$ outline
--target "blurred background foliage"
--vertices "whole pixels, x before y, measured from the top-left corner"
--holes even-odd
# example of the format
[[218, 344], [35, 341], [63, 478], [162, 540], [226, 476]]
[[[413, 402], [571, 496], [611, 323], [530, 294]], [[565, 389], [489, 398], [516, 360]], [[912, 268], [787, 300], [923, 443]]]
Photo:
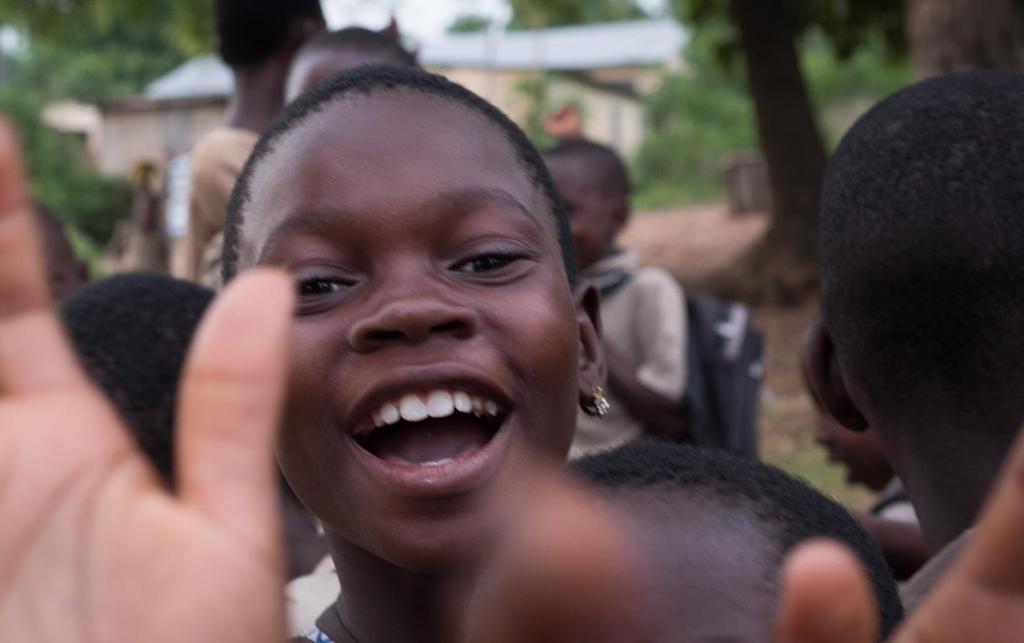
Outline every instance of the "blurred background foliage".
[[131, 192], [125, 181], [100, 176], [91, 169], [85, 159], [84, 143], [76, 137], [58, 132], [45, 126], [41, 121], [42, 103], [39, 99], [16, 90], [4, 89], [0, 91], [0, 111], [11, 119], [22, 137], [32, 192], [35, 199], [47, 206], [79, 232], [84, 243], [103, 247], [110, 239], [117, 221], [129, 211]]
[[29, 36], [17, 52], [0, 52], [3, 57], [4, 87], [0, 92], [0, 111], [14, 120], [23, 136], [33, 196], [72, 226], [71, 237], [83, 254], [92, 259], [110, 240], [117, 222], [129, 213], [131, 189], [126, 180], [102, 177], [89, 167], [84, 140], [46, 128], [40, 118], [45, 104], [56, 99], [96, 103], [139, 93], [145, 85], [195, 54], [211, 50], [213, 42], [212, 3], [205, 0], [45, 0], [0, 0], [0, 13], [6, 25], [19, 28]]
[[[758, 141], [753, 105], [740, 59], [726, 53], [730, 27], [723, 19], [706, 22], [693, 36], [684, 53], [685, 70], [667, 76], [661, 88], [646, 100], [646, 118], [650, 130], [632, 165], [637, 186], [636, 207], [646, 209], [713, 200], [723, 197], [722, 162], [732, 154], [758, 149]], [[802, 35], [801, 63], [826, 141], [831, 149], [856, 118], [874, 102], [911, 82], [911, 71], [905, 57], [892, 50], [882, 34], [872, 35], [854, 51], [844, 55], [821, 31], [812, 30]]]

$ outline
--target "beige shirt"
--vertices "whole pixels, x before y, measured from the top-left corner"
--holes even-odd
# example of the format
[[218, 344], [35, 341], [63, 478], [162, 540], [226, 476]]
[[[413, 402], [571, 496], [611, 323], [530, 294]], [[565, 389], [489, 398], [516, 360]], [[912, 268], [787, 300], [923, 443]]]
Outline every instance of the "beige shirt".
[[[638, 380], [652, 390], [668, 398], [681, 400], [686, 384], [686, 320], [683, 289], [672, 276], [660, 268], [640, 266], [635, 253], [623, 251], [600, 261], [582, 274], [581, 278], [594, 279], [613, 270], [625, 270], [632, 277], [602, 300], [601, 315], [604, 339], [632, 360]], [[614, 391], [605, 390], [611, 409], [605, 418], [594, 418], [579, 412], [576, 432], [570, 453], [571, 459], [616, 447], [644, 434], [643, 427], [616, 398]]]
[[197, 143], [192, 152], [192, 182], [188, 233], [186, 239], [186, 262], [184, 278], [196, 281], [203, 276], [204, 254], [214, 237], [223, 230], [227, 204], [236, 181], [258, 140], [259, 135], [249, 130], [221, 127], [208, 133]]

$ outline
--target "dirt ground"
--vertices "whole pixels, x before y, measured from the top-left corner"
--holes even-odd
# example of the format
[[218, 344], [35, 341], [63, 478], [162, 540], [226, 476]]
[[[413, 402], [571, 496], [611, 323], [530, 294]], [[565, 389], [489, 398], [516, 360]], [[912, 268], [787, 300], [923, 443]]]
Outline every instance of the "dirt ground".
[[[801, 477], [850, 506], [863, 507], [871, 498], [865, 491], [847, 487], [842, 467], [828, 463], [824, 453], [813, 441], [814, 408], [803, 387], [799, 370], [799, 354], [803, 333], [817, 315], [818, 301], [813, 299], [796, 308], [764, 307], [753, 310], [754, 323], [766, 336], [765, 374], [760, 419], [761, 454], [764, 459]], [[769, 216], [762, 214], [731, 215], [724, 204], [710, 204], [691, 208], [635, 213], [622, 238], [622, 245], [636, 251], [646, 263], [661, 266], [675, 275], [686, 288], [698, 290], [715, 274], [731, 265], [762, 237], [769, 224]]]

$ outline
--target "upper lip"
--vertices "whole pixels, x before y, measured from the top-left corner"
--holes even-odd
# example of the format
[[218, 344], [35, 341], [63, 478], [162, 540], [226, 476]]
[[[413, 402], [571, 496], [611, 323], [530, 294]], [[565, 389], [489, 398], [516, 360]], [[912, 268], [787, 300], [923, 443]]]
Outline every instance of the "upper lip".
[[342, 415], [342, 425], [348, 434], [353, 434], [359, 426], [371, 421], [372, 415], [383, 404], [409, 393], [426, 393], [433, 390], [442, 389], [467, 392], [496, 402], [502, 410], [507, 412], [512, 406], [511, 397], [502, 386], [489, 376], [476, 370], [463, 367], [436, 367], [398, 368], [394, 377], [368, 385], [363, 393], [356, 395], [352, 403]]

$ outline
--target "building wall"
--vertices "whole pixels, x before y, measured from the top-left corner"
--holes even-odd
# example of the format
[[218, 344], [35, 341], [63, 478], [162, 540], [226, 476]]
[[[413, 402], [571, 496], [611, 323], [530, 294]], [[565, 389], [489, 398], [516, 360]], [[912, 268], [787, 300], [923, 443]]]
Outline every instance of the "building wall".
[[151, 162], [161, 166], [172, 156], [189, 151], [200, 137], [224, 121], [224, 105], [207, 105], [193, 107], [180, 107], [172, 109], [152, 109], [110, 112], [104, 113], [102, 133], [98, 144], [97, 165], [99, 172], [111, 175], [128, 175], [139, 162]]
[[[226, 103], [206, 100], [194, 104], [187, 102], [141, 102], [135, 108], [105, 110], [102, 115], [102, 127], [95, 145], [94, 157], [99, 171], [111, 175], [128, 175], [139, 162], [150, 162], [162, 167], [172, 156], [189, 151], [205, 133], [223, 123]], [[581, 105], [584, 118], [584, 132], [590, 138], [611, 145], [626, 157], [632, 156], [641, 144], [644, 133], [643, 104], [635, 97], [609, 91], [567, 76], [554, 74], [550, 79], [549, 98], [553, 106], [573, 101]], [[538, 72], [518, 70], [494, 70], [474, 68], [434, 69], [489, 100], [518, 123], [524, 123], [532, 105], [521, 91], [521, 83]], [[622, 68], [596, 71], [587, 75], [597, 82], [630, 82], [638, 89], [652, 87], [659, 75], [657, 70], [642, 68]]]
[[[610, 145], [628, 158], [636, 152], [643, 140], [644, 130], [643, 105], [636, 97], [608, 91], [566, 76], [554, 75], [549, 82], [548, 92], [549, 102], [555, 107], [570, 102], [580, 104], [583, 115], [583, 131], [588, 138]], [[530, 109], [529, 101], [520, 90], [521, 84], [534, 73], [514, 70], [445, 69], [434, 70], [463, 85], [492, 102], [519, 124], [524, 124]], [[619, 80], [623, 78], [638, 79], [637, 69], [628, 69], [615, 76], [611, 74], [603, 81]], [[625, 71], [631, 72], [632, 76], [626, 76]]]

